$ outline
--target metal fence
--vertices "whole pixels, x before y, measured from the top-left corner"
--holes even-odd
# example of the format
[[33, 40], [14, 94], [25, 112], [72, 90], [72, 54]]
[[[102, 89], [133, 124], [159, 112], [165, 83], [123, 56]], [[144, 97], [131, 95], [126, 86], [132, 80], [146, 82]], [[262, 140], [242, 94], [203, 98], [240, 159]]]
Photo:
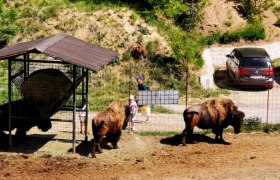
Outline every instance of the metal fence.
[[[138, 94], [139, 98], [139, 107], [135, 123], [136, 131], [169, 131], [181, 132], [184, 128], [184, 123], [182, 114], [186, 107], [185, 98], [181, 99], [185, 94], [176, 90], [159, 89], [157, 90]], [[271, 89], [262, 88], [234, 87], [230, 80], [226, 77], [226, 71], [223, 69], [216, 70], [213, 77], [216, 88], [224, 89], [227, 93], [219, 96], [231, 98], [235, 103], [239, 109], [245, 112], [245, 118], [260, 118], [263, 123], [280, 123], [280, 113], [278, 110], [280, 107], [280, 84], [280, 78], [278, 69], [275, 67], [275, 76], [274, 87]], [[62, 110], [51, 117], [52, 121], [52, 128], [46, 132], [42, 132], [36, 127], [34, 127], [26, 133], [31, 136], [48, 137], [54, 139], [72, 140], [73, 134], [73, 112]], [[7, 81], [8, 77], [7, 66], [7, 62], [0, 62], [0, 81], [1, 85], [0, 90], [1, 100], [1, 104], [7, 103]], [[50, 68], [58, 69], [66, 74], [69, 70], [69, 67], [45, 63], [38, 66], [34, 65], [31, 71], [35, 71], [39, 69]], [[17, 100], [22, 98], [22, 94], [20, 92], [20, 77], [19, 77], [13, 81], [13, 93], [12, 100]], [[76, 140], [85, 140], [85, 135], [80, 133], [80, 128], [79, 113], [76, 113], [76, 132], [75, 130]], [[113, 93], [119, 91], [123, 91], [123, 89], [108, 89], [108, 94], [104, 100], [109, 102], [114, 99], [117, 100], [121, 98]], [[215, 97], [210, 97], [194, 101], [195, 97], [189, 97], [188, 107], [189, 106], [199, 103]], [[149, 104], [151, 108], [151, 113], [149, 122], [146, 122], [147, 114], [143, 111], [146, 107], [141, 105], [146, 105]], [[89, 123], [99, 111], [90, 111], [88, 115]], [[16, 75], [17, 71], [21, 69], [21, 65], [15, 64], [13, 66], [13, 74]], [[89, 140], [92, 138], [91, 127], [89, 124], [88, 131]], [[96, 96], [91, 98], [91, 103], [94, 104]], [[106, 75], [102, 75], [103, 80], [106, 81]], [[145, 93], [152, 99], [145, 98]], [[128, 85], [130, 82], [129, 77], [126, 81]], [[77, 87], [78, 91], [80, 91], [82, 87]], [[97, 91], [93, 87], [90, 91]], [[132, 83], [136, 86], [136, 81]], [[129, 93], [124, 96], [129, 97]], [[76, 105], [81, 107], [81, 104]]]

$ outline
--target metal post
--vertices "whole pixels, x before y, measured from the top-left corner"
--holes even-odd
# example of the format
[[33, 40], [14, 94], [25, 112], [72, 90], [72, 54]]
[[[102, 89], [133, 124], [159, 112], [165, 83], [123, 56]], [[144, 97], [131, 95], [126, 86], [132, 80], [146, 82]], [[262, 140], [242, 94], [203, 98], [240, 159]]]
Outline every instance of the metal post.
[[[82, 106], [85, 102], [83, 101], [85, 100], [84, 95], [85, 87], [84, 89], [85, 83], [83, 78], [82, 83]], [[83, 77], [84, 69], [84, 68], [82, 68], [82, 75]]]
[[132, 84], [132, 78], [133, 74], [132, 76], [132, 70], [130, 70], [129, 79], [129, 95], [127, 100], [129, 105], [129, 97], [130, 99], [131, 92], [132, 86], [131, 88]]
[[12, 144], [12, 129], [11, 114], [12, 116], [11, 112], [12, 110], [11, 107], [11, 103], [12, 99], [11, 97], [12, 93], [11, 84], [12, 86], [11, 81], [11, 59], [8, 59], [8, 95], [9, 111], [9, 119], [8, 117], [9, 121], [9, 145], [11, 148]]
[[28, 77], [29, 75], [30, 71], [29, 73], [30, 69], [29, 70], [30, 66], [30, 57], [28, 52], [26, 57], [27, 59], [27, 73]]
[[76, 82], [76, 65], [73, 65], [73, 85], [72, 83], [73, 91], [73, 143], [72, 141], [73, 145], [72, 143], [73, 147], [73, 153], [76, 153], [76, 148], [75, 144], [76, 140], [76, 124], [75, 120], [76, 114], [76, 84], [75, 86]]
[[[266, 91], [268, 91], [267, 96], [267, 107], [266, 122], [266, 129], [265, 127], [264, 132], [269, 133], [268, 127], [268, 123], [269, 109], [269, 103], [270, 93], [269, 95], [270, 90], [269, 85], [269, 80], [267, 83], [268, 90]], [[269, 70], [268, 79], [270, 79], [270, 76], [271, 66], [269, 66]]]
[[86, 71], [86, 104], [87, 102], [86, 106], [86, 110], [85, 125], [85, 140], [87, 143], [88, 139], [88, 115], [89, 109], [87, 108], [89, 108], [88, 93], [88, 82], [89, 76], [88, 78], [89, 73], [87, 72], [89, 72], [87, 68]]
[[186, 107], [187, 110], [188, 100], [188, 85], [189, 73], [188, 68], [187, 66], [186, 73], [186, 83], [185, 81], [186, 85], [186, 92], [185, 96], [186, 94], [186, 100], [185, 98], [186, 103], [185, 101]]
[[26, 79], [27, 75], [27, 65], [26, 60], [27, 62], [27, 57], [25, 53], [24, 55], [24, 63], [23, 61], [24, 65], [24, 81]]

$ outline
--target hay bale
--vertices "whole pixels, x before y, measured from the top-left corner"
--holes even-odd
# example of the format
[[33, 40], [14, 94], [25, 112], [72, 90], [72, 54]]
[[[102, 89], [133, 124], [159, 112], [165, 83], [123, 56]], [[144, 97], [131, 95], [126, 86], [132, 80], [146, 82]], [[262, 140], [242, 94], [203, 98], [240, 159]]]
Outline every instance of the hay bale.
[[[42, 69], [37, 71], [36, 71], [29, 75], [27, 79], [23, 83], [21, 88], [21, 92], [25, 100], [32, 104], [40, 114], [41, 117], [48, 117], [54, 114], [53, 109], [57, 109], [61, 107], [65, 104], [68, 99], [62, 100], [71, 87], [72, 83], [70, 79], [66, 75], [60, 71], [56, 69]], [[53, 107], [57, 105], [59, 107]]]

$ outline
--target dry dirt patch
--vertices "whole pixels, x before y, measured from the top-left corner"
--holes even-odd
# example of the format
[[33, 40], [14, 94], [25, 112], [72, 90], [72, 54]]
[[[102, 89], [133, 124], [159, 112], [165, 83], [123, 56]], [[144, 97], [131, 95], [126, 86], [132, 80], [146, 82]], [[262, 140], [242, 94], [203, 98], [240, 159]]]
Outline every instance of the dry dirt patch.
[[[75, 154], [65, 154], [55, 155], [45, 149], [44, 153], [40, 152], [30, 154], [22, 153], [14, 153], [0, 152], [0, 179], [70, 179], [172, 179], [256, 179], [280, 179], [280, 174], [279, 170], [280, 164], [279, 157], [280, 135], [273, 133], [267, 134], [260, 132], [258, 133], [242, 133], [237, 135], [230, 133], [224, 133], [224, 139], [232, 144], [229, 145], [217, 144], [212, 141], [213, 134], [205, 135], [195, 135], [196, 144], [188, 144], [185, 147], [178, 145], [181, 139], [179, 135], [167, 137], [159, 136], [139, 136], [132, 133], [124, 133], [119, 144], [120, 148], [116, 150], [104, 150], [104, 154], [97, 154], [97, 158], [93, 159], [87, 155]], [[56, 147], [53, 145], [51, 151], [56, 151]]]

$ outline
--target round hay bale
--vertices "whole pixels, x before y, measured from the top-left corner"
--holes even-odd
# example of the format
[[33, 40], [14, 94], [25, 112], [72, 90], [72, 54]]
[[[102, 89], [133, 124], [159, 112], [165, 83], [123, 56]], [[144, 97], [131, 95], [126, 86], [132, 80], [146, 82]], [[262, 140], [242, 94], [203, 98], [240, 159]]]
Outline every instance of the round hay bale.
[[56, 106], [63, 106], [67, 100], [60, 101], [71, 87], [72, 83], [70, 79], [66, 75], [60, 71], [56, 69], [42, 69], [37, 71], [36, 71], [29, 75], [27, 79], [23, 82], [21, 90], [22, 95], [23, 95], [25, 100], [29, 101], [40, 113], [42, 117], [54, 115], [52, 113], [52, 109], [57, 108]]

